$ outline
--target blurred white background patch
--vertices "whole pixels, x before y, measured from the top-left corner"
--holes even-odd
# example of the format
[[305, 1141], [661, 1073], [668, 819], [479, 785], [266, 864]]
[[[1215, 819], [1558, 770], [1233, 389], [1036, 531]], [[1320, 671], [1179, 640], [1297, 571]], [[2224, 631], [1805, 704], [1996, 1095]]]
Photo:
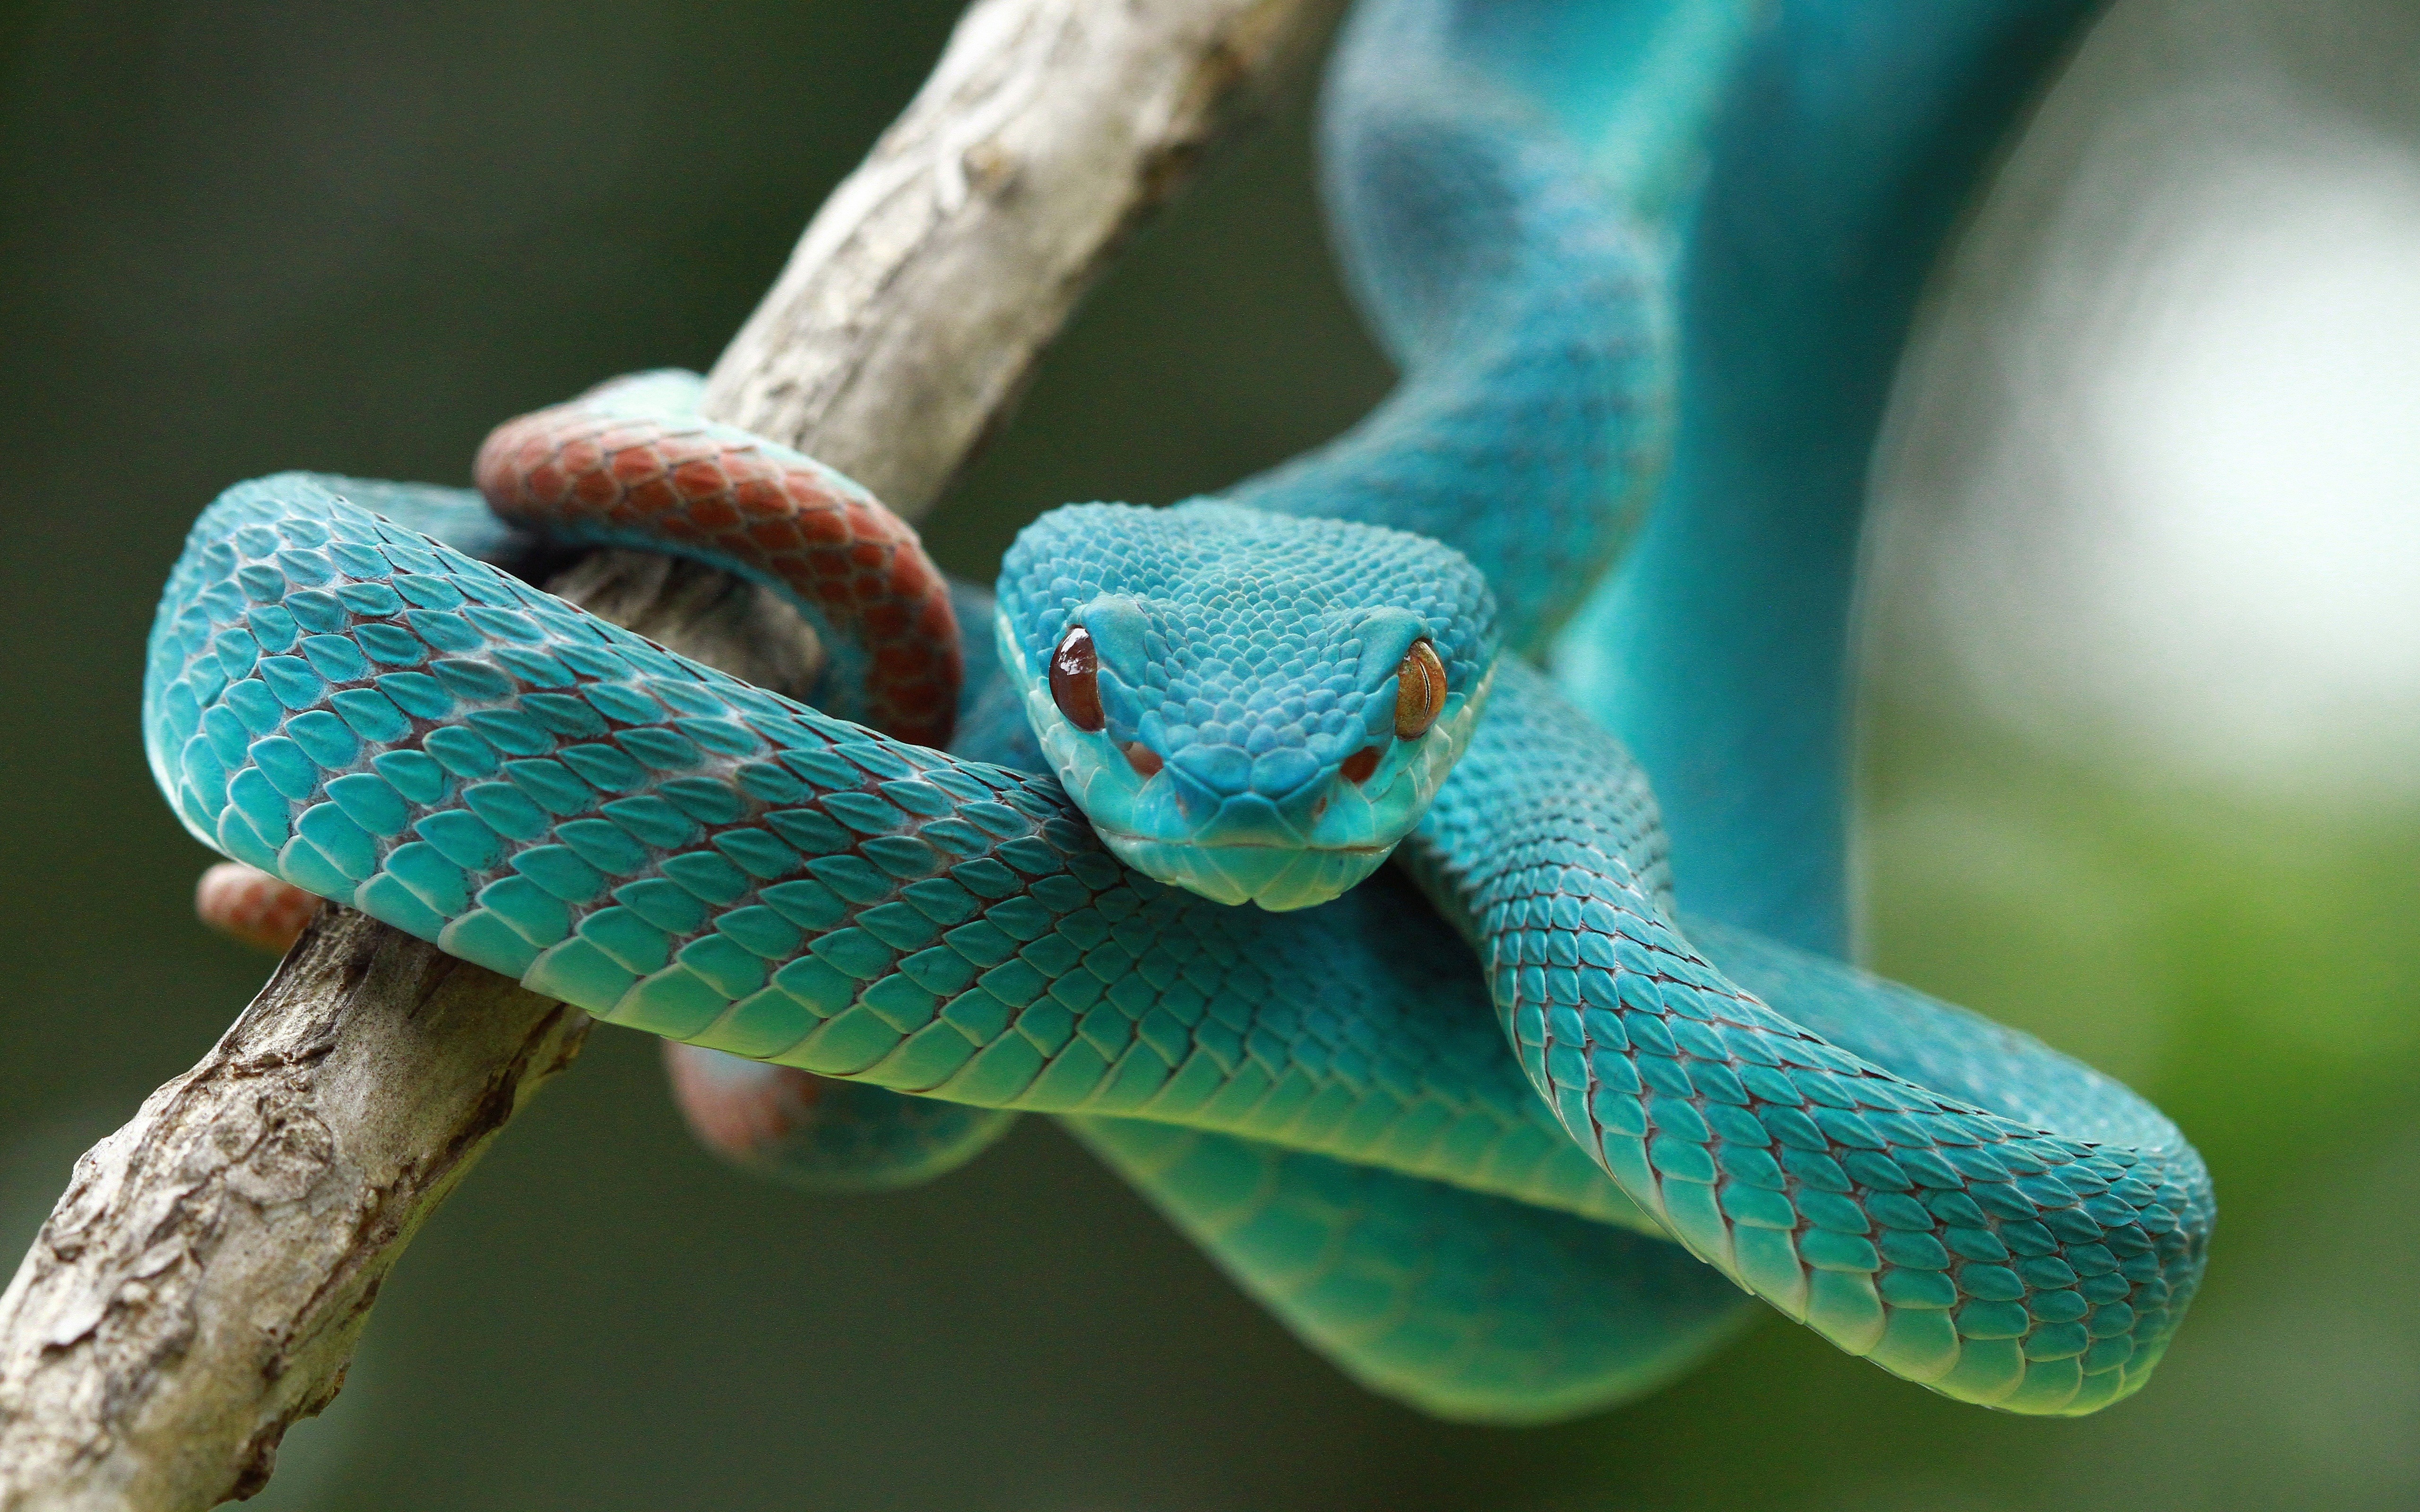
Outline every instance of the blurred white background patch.
[[2120, 6], [2050, 99], [1942, 277], [1902, 373], [1893, 424], [1882, 451], [1873, 649], [1893, 688], [1938, 688], [2042, 745], [2149, 779], [2350, 807], [2420, 796], [2420, 13], [2263, 3]]

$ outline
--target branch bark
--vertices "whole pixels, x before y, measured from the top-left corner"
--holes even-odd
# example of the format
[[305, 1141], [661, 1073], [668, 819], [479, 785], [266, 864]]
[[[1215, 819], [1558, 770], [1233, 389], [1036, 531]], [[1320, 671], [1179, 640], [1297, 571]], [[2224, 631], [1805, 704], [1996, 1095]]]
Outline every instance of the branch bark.
[[[149, 1097], [132, 1121], [88, 1152], [0, 1302], [0, 1512], [180, 1512], [250, 1495], [267, 1482], [284, 1429], [332, 1401], [379, 1290], [404, 1246], [520, 1104], [579, 1053], [587, 1017], [359, 915], [328, 907], [209, 1057]], [[706, 412], [798, 445], [865, 483], [904, 513], [922, 514], [1007, 410], [1039, 354], [1125, 237], [1325, 32], [1342, 0], [981, 0], [967, 13], [924, 90], [815, 218], [777, 284], [713, 372]], [[797, 616], [758, 590], [667, 560], [609, 552], [581, 563], [549, 586], [654, 638], [769, 687], [806, 687], [818, 653]]]
[[920, 518], [1014, 404], [1038, 356], [1131, 230], [1188, 178], [1213, 142], [1266, 99], [1267, 85], [1324, 37], [1342, 0], [991, 0], [970, 9], [940, 63], [910, 106], [815, 217], [783, 273], [708, 376], [706, 411], [755, 432], [794, 443], [863, 484], [906, 518]]

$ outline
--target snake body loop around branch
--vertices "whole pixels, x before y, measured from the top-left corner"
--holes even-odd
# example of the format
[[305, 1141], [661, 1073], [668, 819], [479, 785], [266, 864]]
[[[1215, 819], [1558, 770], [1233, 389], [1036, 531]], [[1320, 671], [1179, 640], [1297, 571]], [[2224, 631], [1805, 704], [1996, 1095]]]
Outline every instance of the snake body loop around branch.
[[[989, 1112], [939, 1123], [940, 1143], [978, 1149], [1016, 1109], [1056, 1113], [1340, 1366], [1437, 1413], [1495, 1421], [1566, 1416], [1650, 1388], [1729, 1335], [1752, 1294], [1849, 1350], [1957, 1398], [2036, 1413], [2091, 1412], [2142, 1383], [2198, 1284], [2212, 1212], [2207, 1173], [2175, 1127], [2131, 1092], [2020, 1035], [1730, 924], [1676, 913], [1675, 863], [1645, 772], [1529, 665], [1626, 541], [1657, 481], [1676, 414], [1671, 239], [1733, 63], [1753, 44], [1752, 8], [1699, 0], [1582, 8], [1379, 0], [1349, 28], [1327, 106], [1332, 187], [1358, 289], [1407, 371], [1403, 390], [1348, 437], [1213, 501], [1054, 511], [1011, 550], [996, 605], [942, 580], [847, 479], [683, 415], [694, 380], [657, 374], [503, 428], [479, 471], [504, 517], [581, 542], [653, 541], [784, 588], [834, 648], [819, 711], [749, 687], [598, 623], [444, 542], [507, 558], [512, 543], [474, 495], [292, 473], [238, 486], [207, 511], [171, 580], [152, 641], [145, 720], [155, 773], [189, 828], [225, 854], [624, 1026], [826, 1080], [751, 1072], [754, 1112], [806, 1119], [805, 1088], [846, 1082], [866, 1139], [835, 1168], [918, 1173], [876, 1135], [908, 1105], [869, 1088]], [[1650, 162], [1615, 151], [1640, 119], [1664, 123]], [[997, 655], [949, 628], [989, 617]], [[1580, 90], [1571, 70], [1595, 61], [1617, 87]]]

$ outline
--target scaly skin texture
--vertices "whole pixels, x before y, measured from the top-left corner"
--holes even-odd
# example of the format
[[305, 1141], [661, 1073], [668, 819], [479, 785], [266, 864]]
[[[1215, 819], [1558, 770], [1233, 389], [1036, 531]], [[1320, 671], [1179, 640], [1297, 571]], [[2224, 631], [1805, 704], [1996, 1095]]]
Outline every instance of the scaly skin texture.
[[1065, 1120], [1080, 1140], [1149, 1196], [1172, 1223], [1220, 1259], [1248, 1291], [1371, 1389], [1413, 1400], [1439, 1415], [1493, 1423], [1548, 1423], [1658, 1387], [1734, 1334], [1749, 1315], [1730, 1285], [1676, 1246], [1626, 1228], [1266, 1143], [1134, 1119], [1075, 1118]]
[[[1446, 943], [1406, 935], [1404, 898], [1375, 885], [1299, 916], [1225, 907], [1138, 876], [1110, 856], [1051, 781], [891, 742], [696, 666], [336, 499], [318, 479], [289, 474], [236, 488], [200, 522], [155, 632], [147, 723], [164, 786], [194, 830], [230, 854], [619, 1024], [827, 1075], [983, 1106], [1122, 1116], [1238, 1134], [1679, 1236], [1739, 1280], [1846, 1344], [1955, 1395], [2043, 1412], [2113, 1398], [2155, 1357], [2199, 1268], [2208, 1186], [2172, 1130], [2147, 1149], [2092, 1149], [1921, 1093], [1792, 1027], [1695, 957], [1664, 913], [1660, 838], [1644, 785], [1612, 745], [1513, 668], [1506, 700], [1420, 835], [1431, 886], [1481, 939], [1499, 1010], [1574, 1143], [1518, 1086]], [[1999, 1072], [2004, 1099], [2040, 1078], [2091, 1089], [2086, 1119], [2165, 1132], [2155, 1113], [2033, 1045]], [[1925, 1225], [1886, 1252], [1855, 1231]]]
[[[1216, 503], [1158, 515], [1094, 505], [1029, 531], [1004, 578], [999, 669], [966, 691], [957, 755], [895, 740], [687, 663], [415, 532], [489, 537], [462, 495], [292, 473], [237, 486], [205, 513], [163, 600], [146, 686], [146, 733], [162, 789], [207, 843], [624, 1026], [852, 1085], [845, 1104], [772, 1072], [683, 1059], [713, 1134], [742, 1154], [773, 1151], [801, 1108], [843, 1108], [851, 1164], [879, 1173], [920, 1128], [910, 1099], [1060, 1114], [1250, 1289], [1355, 1377], [1443, 1415], [1510, 1422], [1571, 1414], [1648, 1389], [1726, 1336], [1751, 1293], [1852, 1351], [1957, 1398], [2033, 1413], [2088, 1412], [2140, 1385], [2200, 1278], [2213, 1210], [2199, 1159], [2156, 1109], [2038, 1043], [1823, 958], [1673, 913], [1676, 868], [1645, 773], [1525, 663], [1492, 649], [1542, 646], [1625, 536], [1671, 419], [1667, 269], [1753, 7], [1709, 0], [1378, 2], [1349, 26], [1327, 105], [1332, 189], [1357, 288], [1407, 369], [1404, 391], [1348, 438]], [[1402, 637], [1434, 640], [1466, 700], [1441, 745], [1390, 747], [1373, 782], [1414, 772], [1399, 868], [1297, 912], [1231, 906], [1129, 870], [1091, 825], [1189, 814], [1213, 842], [1228, 799], [1253, 799], [1250, 823], [1311, 839], [1355, 741], [1374, 740]], [[1088, 745], [1055, 725], [1041, 669], [1071, 619], [1100, 613], [1108, 732]], [[1390, 519], [1443, 537], [1396, 556], [1317, 545]], [[652, 438], [694, 424], [628, 402], [610, 423]], [[1255, 553], [1169, 549], [1163, 532], [1200, 526]], [[977, 1118], [944, 1131], [971, 1148], [1000, 1127]]]
[[194, 833], [232, 856], [354, 906], [609, 1020], [736, 1054], [979, 1105], [1139, 1115], [1256, 1136], [1637, 1225], [1636, 1210], [1554, 1127], [1487, 1023], [1486, 999], [1453, 942], [1385, 927], [1418, 903], [1398, 889], [1359, 889], [1329, 909], [1281, 918], [1220, 905], [1129, 872], [1112, 857], [1054, 781], [893, 742], [690, 663], [341, 500], [324, 477], [288, 473], [237, 486], [202, 517], [155, 629], [146, 719], [161, 780]]
[[[1289, 518], [1229, 504], [1199, 501], [1162, 511], [1094, 504], [1053, 511], [1024, 531], [1004, 559], [997, 616], [1001, 662], [1050, 765], [1116, 855], [1140, 871], [1220, 902], [1283, 910], [1326, 903], [1374, 871], [1425, 811], [1481, 717], [1498, 649], [1494, 600], [1478, 570], [1460, 554], [1427, 538], [1359, 523]], [[1096, 646], [1102, 729], [1084, 731], [1054, 704], [1045, 666], [1050, 648], [1079, 625]], [[1435, 724], [1416, 739], [1397, 738], [1398, 667], [1417, 641], [1427, 641], [1445, 668], [1449, 691]], [[1373, 764], [1366, 773], [1344, 770], [1357, 752]], [[1133, 752], [1149, 752], [1148, 773], [1138, 769]]]
[[1530, 1080], [1621, 1186], [1691, 1250], [1842, 1348], [1962, 1399], [2033, 1412], [2086, 1412], [2134, 1390], [2158, 1358], [2200, 1278], [2213, 1208], [2207, 1170], [2174, 1126], [2123, 1088], [2029, 1041], [1916, 996], [1744, 935], [1731, 949], [1763, 971], [1772, 1000], [1750, 994], [1691, 943], [1671, 913], [1662, 835], [1643, 777], [1611, 739], [1563, 704], [1534, 673], [1508, 673], [1498, 710], [1415, 841], [1415, 867], [1450, 914], [1470, 921], [1500, 1014]]
[[476, 482], [498, 518], [566, 543], [629, 546], [695, 557], [784, 592], [819, 634], [830, 663], [816, 704], [915, 744], [947, 745], [962, 674], [958, 632], [946, 581], [924, 554], [913, 530], [849, 479], [788, 448], [693, 415], [702, 382], [693, 374], [667, 371], [614, 379], [572, 401], [513, 420], [490, 434], [473, 464]]

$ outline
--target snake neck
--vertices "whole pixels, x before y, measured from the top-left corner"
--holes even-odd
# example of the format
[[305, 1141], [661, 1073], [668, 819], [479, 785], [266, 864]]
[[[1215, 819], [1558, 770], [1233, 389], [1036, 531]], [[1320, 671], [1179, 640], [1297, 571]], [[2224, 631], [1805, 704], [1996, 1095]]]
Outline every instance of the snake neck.
[[1555, 643], [1552, 660], [1565, 691], [1623, 740], [1652, 777], [1671, 833], [1674, 870], [1687, 907], [1824, 955], [1848, 952], [1849, 640], [1869, 462], [1926, 274], [2017, 116], [2095, 8], [2086, 0], [1787, 0], [1754, 43], [1714, 132], [1702, 196], [1691, 211], [1676, 283], [1682, 340], [1678, 429], [1671, 474], [1634, 548]]
[[1748, 4], [1625, 3], [1590, 8], [1396, 0], [1360, 8], [1342, 39], [1322, 112], [1323, 178], [1333, 228], [1357, 304], [1404, 372], [1401, 386], [1361, 424], [1328, 446], [1239, 486], [1229, 497], [1265, 510], [1383, 523], [1441, 539], [1481, 566], [1498, 600], [1508, 649], [1535, 656], [1631, 536], [1669, 450], [1673, 371], [1666, 240], [1672, 208], [1686, 199], [1703, 130]]
[[[1519, 661], [1499, 668], [1490, 715], [1418, 829], [1397, 853], [1397, 859], [1443, 917], [1483, 956], [1493, 934], [1535, 921], [1507, 915], [1505, 900], [1490, 892], [1502, 872], [1547, 863], [1586, 866], [1593, 874], [1619, 875], [1637, 897], [1641, 911], [1668, 918], [1673, 902], [1666, 837], [1645, 774], [1620, 746], [1559, 694], [1544, 674]], [[1508, 814], [1529, 832], [1516, 838], [1508, 832]]]

